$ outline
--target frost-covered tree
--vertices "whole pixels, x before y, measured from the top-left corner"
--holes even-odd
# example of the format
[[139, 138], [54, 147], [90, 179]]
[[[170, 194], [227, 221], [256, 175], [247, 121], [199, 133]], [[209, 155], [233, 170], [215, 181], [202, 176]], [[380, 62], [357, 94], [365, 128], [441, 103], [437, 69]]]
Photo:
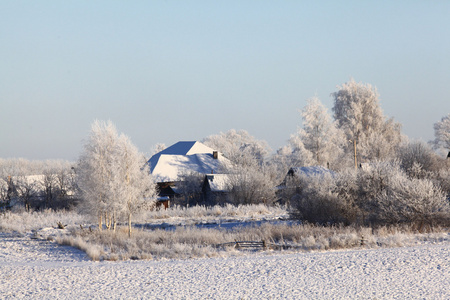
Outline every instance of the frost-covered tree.
[[450, 114], [448, 114], [448, 115], [444, 117], [438, 122], [434, 124], [435, 140], [432, 142], [435, 149], [443, 148], [448, 151], [450, 151]]
[[114, 227], [116, 218], [122, 214], [127, 215], [129, 224], [129, 235], [130, 233], [131, 215], [140, 204], [146, 195], [153, 196], [155, 188], [147, 168], [145, 168], [145, 159], [126, 136], [118, 134], [114, 125], [110, 122], [95, 121], [92, 125], [90, 135], [85, 145], [77, 167], [77, 181], [79, 189], [82, 193], [83, 205], [87, 212], [97, 217], [99, 222], [99, 228], [102, 229], [102, 219], [104, 215], [107, 228]]
[[355, 174], [343, 172], [336, 176], [331, 176], [331, 174], [311, 175], [304, 174], [292, 179], [297, 180], [297, 187], [290, 199], [291, 206], [290, 213], [292, 217], [313, 223], [326, 224], [337, 224], [335, 223], [351, 224], [355, 222], [359, 213], [359, 209], [355, 203], [356, 199], [355, 195], [356, 185]]
[[345, 132], [347, 142], [346, 153], [352, 153], [358, 160], [358, 162], [376, 159], [386, 159], [393, 154], [401, 141], [400, 125], [391, 119], [387, 120], [383, 113], [379, 103], [379, 95], [376, 89], [369, 84], [357, 83], [352, 79], [338, 88], [338, 91], [331, 94], [334, 99], [334, 105], [333, 107], [334, 117], [337, 122], [339, 127]]
[[[18, 203], [27, 203], [28, 208], [32, 209], [47, 208], [51, 208], [55, 209], [62, 208], [69, 208], [75, 204], [73, 197], [73, 192], [75, 188], [73, 180], [73, 163], [61, 160], [29, 161], [21, 158], [17, 159], [0, 159], [0, 180], [7, 183], [7, 189], [3, 188], [1, 192], [1, 199], [9, 204], [13, 200]], [[30, 185], [32, 183], [32, 190]]]
[[150, 152], [150, 155], [148, 156], [152, 157], [155, 154], [160, 152], [166, 149], [168, 147], [163, 143], [159, 143], [155, 144], [152, 148]]
[[284, 153], [288, 162], [289, 160], [289, 167], [304, 166], [310, 166], [316, 164], [312, 153], [306, 149], [302, 139], [297, 135], [291, 135], [287, 146], [283, 147], [280, 152], [280, 154]]
[[113, 166], [111, 185], [113, 190], [113, 197], [117, 203], [117, 208], [126, 214], [128, 221], [128, 233], [131, 237], [131, 223], [132, 215], [146, 204], [147, 201], [155, 195], [156, 188], [149, 171], [145, 158], [132, 143], [127, 136], [121, 134], [118, 140], [115, 157], [118, 161]]
[[276, 173], [272, 167], [268, 165], [266, 160], [270, 149], [265, 141], [258, 140], [254, 137], [244, 130], [237, 131], [233, 129], [225, 133], [210, 136], [203, 140], [206, 145], [221, 152], [231, 161], [232, 165], [227, 167], [224, 172], [229, 174], [229, 185], [228, 190], [231, 191], [230, 196], [231, 202], [238, 204], [263, 203], [269, 204], [273, 202]]
[[112, 122], [104, 122], [96, 120], [91, 127], [91, 132], [84, 146], [84, 150], [80, 157], [78, 165], [76, 169], [77, 177], [77, 184], [81, 192], [82, 203], [82, 207], [88, 213], [98, 218], [99, 229], [102, 229], [103, 219], [104, 215], [106, 223], [109, 216], [116, 215], [117, 208], [112, 200], [114, 195], [110, 186], [112, 180], [113, 164], [117, 162], [116, 157], [116, 149], [119, 137], [116, 129]]
[[[326, 166], [330, 164], [335, 165], [342, 153], [342, 145], [345, 139], [344, 135], [336, 127], [325, 107], [316, 96], [307, 100], [307, 105], [301, 111], [302, 121], [303, 127], [299, 129], [296, 135], [291, 136], [290, 145], [294, 149], [293, 154], [299, 156], [298, 160], [303, 160], [306, 162], [312, 158], [313, 161], [308, 164]], [[305, 156], [304, 149], [312, 154]]]
[[299, 143], [296, 148], [301, 150], [301, 153], [293, 150], [290, 145], [286, 145], [278, 149], [276, 153], [272, 155], [269, 161], [269, 165], [273, 168], [276, 182], [279, 183], [284, 179], [288, 171], [291, 167], [298, 166], [308, 166], [312, 164], [312, 155], [305, 149], [303, 144], [300, 139], [297, 139]]
[[227, 132], [209, 136], [202, 141], [204, 144], [223, 153], [230, 161], [236, 165], [244, 166], [257, 164], [262, 165], [264, 162], [269, 152], [270, 154], [270, 149], [268, 145], [265, 141], [259, 140], [252, 136], [246, 130], [241, 130], [237, 131], [232, 129]]

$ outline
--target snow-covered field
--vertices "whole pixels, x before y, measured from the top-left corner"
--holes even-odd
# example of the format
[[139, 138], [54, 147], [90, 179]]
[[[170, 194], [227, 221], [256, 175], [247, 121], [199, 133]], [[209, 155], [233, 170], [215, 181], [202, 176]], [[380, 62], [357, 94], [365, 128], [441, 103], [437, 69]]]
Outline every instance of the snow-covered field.
[[29, 234], [0, 233], [0, 299], [25, 298], [94, 299], [98, 298], [127, 299], [132, 298], [161, 299], [364, 299], [450, 299], [450, 244], [448, 240], [434, 244], [424, 244], [410, 247], [298, 253], [264, 252], [236, 257], [181, 260], [96, 262], [90, 261], [82, 251], [41, 239], [31, 239]]

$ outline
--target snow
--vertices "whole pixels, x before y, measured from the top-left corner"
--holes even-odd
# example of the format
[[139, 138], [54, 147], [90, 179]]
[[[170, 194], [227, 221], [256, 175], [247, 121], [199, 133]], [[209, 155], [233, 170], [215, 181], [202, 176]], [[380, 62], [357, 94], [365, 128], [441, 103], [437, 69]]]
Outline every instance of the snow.
[[10, 299], [14, 298], [70, 298], [95, 299], [102, 298], [197, 299], [203, 298], [216, 299], [384, 299], [450, 299], [450, 244], [448, 240], [435, 244], [425, 244], [409, 247], [376, 249], [297, 253], [273, 252], [268, 251], [236, 257], [183, 260], [98, 262], [89, 261], [83, 252], [67, 246], [60, 246], [51, 241], [44, 240], [35, 235], [35, 240], [28, 234], [0, 233], [0, 298]]

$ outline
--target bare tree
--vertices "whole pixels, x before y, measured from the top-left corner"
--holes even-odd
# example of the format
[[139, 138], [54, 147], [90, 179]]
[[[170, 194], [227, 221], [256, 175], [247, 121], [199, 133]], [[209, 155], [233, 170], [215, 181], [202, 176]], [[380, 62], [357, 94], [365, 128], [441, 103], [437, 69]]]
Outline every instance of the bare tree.
[[432, 143], [435, 149], [443, 148], [444, 149], [448, 151], [450, 151], [450, 114], [448, 114], [448, 115], [444, 117], [438, 122], [434, 124], [435, 139]]

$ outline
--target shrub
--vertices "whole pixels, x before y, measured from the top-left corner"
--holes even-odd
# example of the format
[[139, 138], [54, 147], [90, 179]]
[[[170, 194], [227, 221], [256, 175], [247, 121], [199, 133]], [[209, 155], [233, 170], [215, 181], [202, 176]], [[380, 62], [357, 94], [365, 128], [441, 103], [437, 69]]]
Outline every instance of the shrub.
[[290, 213], [293, 218], [299, 219], [313, 223], [322, 224], [333, 224], [340, 223], [349, 224], [354, 223], [358, 214], [358, 210], [354, 202], [351, 181], [342, 180], [345, 176], [338, 179], [328, 175], [320, 175], [318, 176], [303, 176], [302, 180], [302, 186], [301, 191], [292, 198], [291, 203], [291, 209]]
[[386, 224], [395, 224], [404, 223], [413, 224], [422, 230], [424, 226], [448, 225], [450, 218], [449, 202], [446, 198], [448, 192], [443, 192], [440, 186], [448, 187], [448, 182], [444, 179], [448, 177], [448, 173], [443, 172], [439, 173], [442, 178], [437, 184], [426, 178], [419, 178], [409, 177], [401, 168], [399, 162], [375, 162], [361, 168], [356, 172], [344, 172], [332, 178], [318, 177], [303, 177], [301, 190], [293, 197], [290, 215], [295, 218], [318, 224], [335, 224], [339, 223], [348, 224], [372, 225], [379, 226]]

